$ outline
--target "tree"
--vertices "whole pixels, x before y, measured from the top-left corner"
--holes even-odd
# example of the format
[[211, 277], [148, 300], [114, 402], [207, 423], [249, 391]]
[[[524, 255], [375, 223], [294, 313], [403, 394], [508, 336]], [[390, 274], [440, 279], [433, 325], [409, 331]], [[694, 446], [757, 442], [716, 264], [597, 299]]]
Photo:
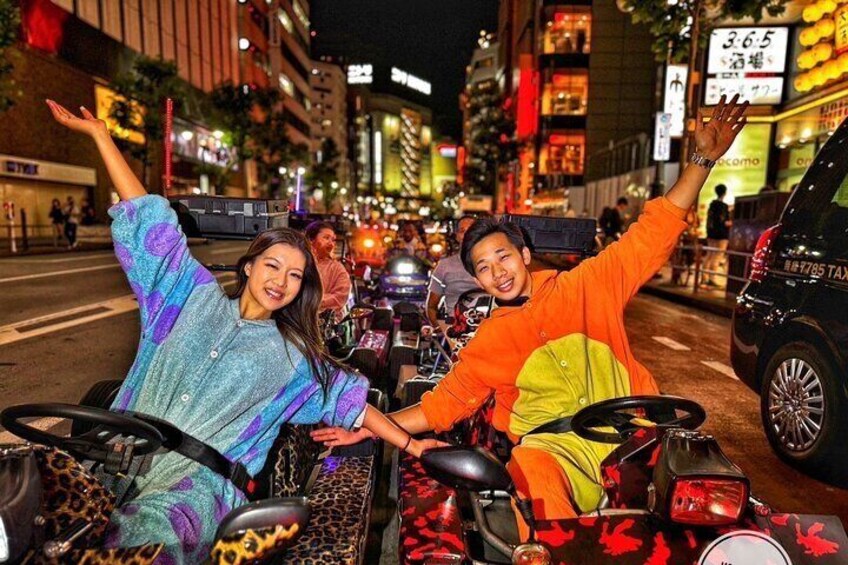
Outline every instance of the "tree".
[[335, 141], [333, 138], [326, 138], [322, 141], [321, 148], [321, 161], [313, 165], [309, 181], [312, 185], [321, 188], [324, 196], [324, 201], [328, 210], [329, 210], [333, 202], [337, 197], [341, 188], [338, 183], [338, 169], [340, 165], [341, 154]]
[[14, 105], [19, 94], [12, 92], [16, 83], [10, 76], [13, 70], [12, 58], [13, 54], [12, 48], [17, 41], [20, 25], [20, 12], [14, 0], [0, 0], [0, 113], [9, 109]]
[[[765, 14], [776, 16], [782, 14], [789, 0], [616, 0], [621, 10], [631, 14], [633, 23], [647, 23], [654, 40], [652, 48], [658, 62], [688, 62], [691, 54], [697, 56], [697, 51], [705, 47], [714, 28], [722, 22], [750, 18], [758, 23]], [[698, 41], [693, 51], [693, 38]]]
[[226, 186], [234, 167], [251, 159], [256, 162], [259, 181], [269, 193], [278, 192], [281, 182], [280, 167], [288, 167], [294, 162], [305, 162], [308, 158], [308, 147], [292, 143], [286, 131], [287, 121], [281, 104], [279, 91], [269, 88], [259, 88], [248, 85], [235, 85], [229, 81], [216, 87], [211, 94], [211, 102], [214, 109], [213, 121], [225, 132], [225, 141], [233, 146], [236, 157], [217, 177], [216, 185]]
[[516, 158], [515, 124], [504, 109], [501, 94], [495, 90], [474, 89], [469, 93], [468, 102], [470, 117], [469, 137], [466, 141], [467, 149], [467, 158], [463, 173], [465, 188], [472, 192], [481, 193], [491, 193], [494, 189], [498, 176], [499, 166], [507, 163]]
[[140, 55], [135, 61], [130, 72], [118, 76], [111, 85], [117, 94], [110, 109], [110, 116], [120, 128], [129, 132], [136, 132], [144, 136], [144, 140], [141, 144], [119, 139], [119, 145], [142, 163], [142, 181], [145, 186], [150, 187], [149, 169], [152, 161], [151, 157], [164, 136], [163, 117], [165, 99], [172, 98], [176, 105], [183, 97], [185, 89], [178, 73], [176, 64], [159, 58], [155, 59]]

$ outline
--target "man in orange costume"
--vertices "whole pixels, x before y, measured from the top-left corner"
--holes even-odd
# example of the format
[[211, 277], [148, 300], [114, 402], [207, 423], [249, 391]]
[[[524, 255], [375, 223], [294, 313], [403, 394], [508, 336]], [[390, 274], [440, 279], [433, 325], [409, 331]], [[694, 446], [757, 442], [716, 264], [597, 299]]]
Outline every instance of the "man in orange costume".
[[[616, 446], [587, 441], [571, 433], [528, 433], [541, 425], [576, 413], [581, 408], [606, 399], [659, 392], [650, 372], [633, 357], [624, 327], [624, 307], [646, 281], [667, 261], [684, 227], [686, 213], [695, 201], [713, 165], [727, 151], [745, 122], [746, 103], [738, 105], [736, 96], [729, 104], [722, 98], [708, 123], [698, 119], [695, 135], [696, 150], [689, 164], [666, 196], [648, 202], [641, 217], [618, 242], [569, 272], [543, 271], [531, 273], [527, 270], [531, 257], [517, 226], [484, 219], [475, 223], [465, 236], [462, 252], [463, 262], [485, 290], [496, 297], [501, 306], [483, 323], [444, 379], [416, 405], [392, 414], [392, 418], [411, 434], [432, 430], [444, 431], [471, 415], [494, 394], [493, 425], [516, 443], [507, 466], [521, 495], [532, 500], [535, 516], [543, 520], [570, 518], [596, 507], [602, 495], [600, 463]], [[366, 429], [354, 433], [330, 427], [313, 433], [314, 438], [331, 446], [353, 443], [371, 435]], [[524, 538], [528, 528], [519, 520]]]

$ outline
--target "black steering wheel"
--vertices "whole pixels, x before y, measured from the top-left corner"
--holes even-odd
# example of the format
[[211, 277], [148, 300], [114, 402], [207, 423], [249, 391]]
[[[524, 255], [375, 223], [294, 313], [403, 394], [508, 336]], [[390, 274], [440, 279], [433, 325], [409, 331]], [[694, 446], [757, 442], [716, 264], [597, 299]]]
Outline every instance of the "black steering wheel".
[[[620, 444], [628, 439], [638, 430], [645, 427], [650, 423], [664, 427], [676, 427], [692, 430], [697, 429], [706, 419], [705, 409], [695, 401], [675, 396], [634, 396], [606, 400], [590, 405], [576, 413], [571, 419], [571, 430], [580, 437], [594, 442]], [[637, 409], [643, 410], [645, 414], [644, 419], [627, 412]], [[596, 429], [602, 427], [613, 427], [617, 432], [607, 432]], [[679, 417], [676, 411], [681, 411], [685, 414]]]
[[[20, 437], [29, 441], [62, 449], [81, 459], [86, 459], [105, 464], [108, 456], [114, 451], [114, 446], [107, 443], [116, 433], [125, 437], [132, 436], [135, 440], [132, 444], [132, 456], [149, 454], [159, 449], [165, 440], [163, 434], [152, 424], [137, 418], [103, 409], [77, 405], [54, 403], [26, 404], [9, 407], [0, 413], [0, 422], [7, 430]], [[40, 430], [20, 420], [41, 417], [59, 418], [94, 425], [94, 430], [78, 436], [64, 437]], [[101, 432], [114, 432], [105, 435]]]

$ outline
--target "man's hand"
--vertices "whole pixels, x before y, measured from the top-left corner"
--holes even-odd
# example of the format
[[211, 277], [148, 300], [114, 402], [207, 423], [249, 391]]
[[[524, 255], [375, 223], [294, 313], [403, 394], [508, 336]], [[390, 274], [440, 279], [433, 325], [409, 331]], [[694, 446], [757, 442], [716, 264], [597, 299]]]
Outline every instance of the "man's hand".
[[711, 160], [717, 161], [725, 154], [747, 121], [744, 115], [749, 105], [748, 101], [738, 104], [739, 94], [736, 94], [728, 104], [723, 94], [718, 104], [713, 108], [713, 112], [709, 122], [704, 123], [703, 115], [699, 112], [694, 135], [696, 152]]
[[339, 427], [327, 427], [311, 431], [310, 435], [313, 441], [321, 443], [327, 447], [332, 447], [352, 445], [373, 437], [375, 437], [370, 431], [363, 427], [356, 431], [348, 431]]

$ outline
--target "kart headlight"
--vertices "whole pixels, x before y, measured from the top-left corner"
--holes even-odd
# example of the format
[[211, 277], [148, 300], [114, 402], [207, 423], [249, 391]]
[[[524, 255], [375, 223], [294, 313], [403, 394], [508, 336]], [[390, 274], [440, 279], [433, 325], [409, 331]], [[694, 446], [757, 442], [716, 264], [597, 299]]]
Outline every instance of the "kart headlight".
[[444, 247], [443, 245], [439, 243], [434, 243], [436, 244], [431, 245], [430, 249], [431, 253], [435, 254], [439, 254], [443, 252], [444, 251]]
[[677, 429], [668, 431], [663, 439], [661, 455], [654, 471], [654, 482], [649, 488], [649, 508], [669, 520], [681, 524], [705, 526], [725, 526], [739, 523], [747, 504], [749, 492], [749, 481], [742, 471], [725, 456], [713, 437], [695, 432]]
[[396, 274], [401, 275], [410, 275], [414, 273], [415, 267], [412, 262], [405, 261], [399, 263], [395, 266], [395, 270]]

